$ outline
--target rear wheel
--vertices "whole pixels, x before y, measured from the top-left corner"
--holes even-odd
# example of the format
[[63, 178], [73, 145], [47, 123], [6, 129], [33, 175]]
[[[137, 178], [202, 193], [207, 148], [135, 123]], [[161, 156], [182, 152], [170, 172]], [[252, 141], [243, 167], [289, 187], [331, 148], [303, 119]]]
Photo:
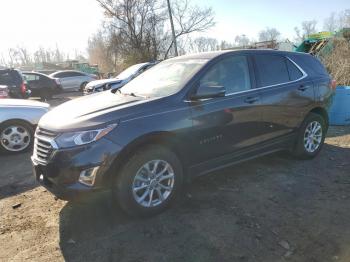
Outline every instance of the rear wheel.
[[27, 123], [22, 121], [15, 120], [6, 122], [0, 126], [0, 151], [10, 153], [18, 153], [26, 151], [31, 147], [33, 143], [33, 139], [34, 131], [31, 125]]
[[41, 100], [46, 101], [52, 99], [52, 91], [51, 91], [47, 89], [43, 89], [40, 94]]
[[79, 91], [83, 92], [85, 87], [87, 84], [87, 82], [83, 82], [80, 86]]
[[181, 190], [183, 178], [183, 173], [181, 164], [176, 155], [169, 150], [161, 146], [150, 146], [139, 151], [131, 157], [121, 170], [120, 174], [116, 179], [114, 186], [114, 196], [123, 210], [130, 215], [135, 216], [147, 216], [154, 215], [162, 211], [172, 203]]
[[310, 113], [306, 118], [303, 123], [299, 130], [299, 133], [297, 139], [296, 144], [293, 150], [293, 155], [301, 159], [310, 159], [315, 157], [320, 151], [324, 143], [325, 138], [326, 134], [328, 128], [324, 119], [320, 114]]

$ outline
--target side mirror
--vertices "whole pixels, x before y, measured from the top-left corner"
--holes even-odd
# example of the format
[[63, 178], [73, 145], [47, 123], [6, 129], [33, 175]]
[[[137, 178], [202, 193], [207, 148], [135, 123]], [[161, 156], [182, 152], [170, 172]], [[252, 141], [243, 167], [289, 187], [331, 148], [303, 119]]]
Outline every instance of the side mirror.
[[190, 100], [195, 100], [206, 99], [210, 98], [221, 97], [225, 96], [226, 91], [224, 87], [225, 86], [211, 86], [203, 85], [198, 87], [196, 94], [193, 94], [190, 98], [192, 99]]

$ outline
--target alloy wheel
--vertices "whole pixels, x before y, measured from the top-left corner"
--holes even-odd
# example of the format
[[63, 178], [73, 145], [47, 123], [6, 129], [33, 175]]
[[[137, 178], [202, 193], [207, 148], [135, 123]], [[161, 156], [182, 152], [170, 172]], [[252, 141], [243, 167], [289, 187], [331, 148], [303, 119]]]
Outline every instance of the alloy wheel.
[[306, 151], [310, 153], [314, 153], [320, 146], [322, 141], [322, 134], [323, 136], [322, 130], [322, 126], [319, 122], [315, 121], [311, 122], [310, 122], [306, 128], [304, 135], [304, 147]]
[[175, 175], [172, 166], [167, 162], [163, 160], [151, 160], [143, 165], [137, 172], [134, 178], [132, 186], [132, 190], [133, 196], [137, 203], [142, 206], [148, 208], [157, 206], [161, 204], [169, 197], [172, 192], [174, 187]]

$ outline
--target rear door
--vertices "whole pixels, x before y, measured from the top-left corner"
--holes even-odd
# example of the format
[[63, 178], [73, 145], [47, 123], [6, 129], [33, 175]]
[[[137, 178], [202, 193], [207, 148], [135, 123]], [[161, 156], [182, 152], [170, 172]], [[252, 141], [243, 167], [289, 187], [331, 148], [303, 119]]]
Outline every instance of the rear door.
[[251, 76], [249, 57], [245, 55], [233, 55], [222, 59], [215, 64], [204, 74], [196, 85], [219, 86], [224, 86], [226, 90], [226, 97], [221, 97], [192, 102], [191, 109], [193, 120], [193, 130], [192, 139], [194, 143], [194, 156], [197, 163], [232, 153], [248, 147], [255, 144], [260, 134], [259, 128], [262, 118], [261, 112], [258, 107], [260, 104], [260, 95], [258, 90], [254, 89], [253, 79]]
[[306, 74], [295, 62], [288, 57], [278, 54], [254, 54], [255, 68], [257, 79], [258, 87], [261, 91], [262, 102], [261, 106], [263, 117], [263, 133], [262, 140], [267, 140], [279, 137], [290, 133], [296, 129], [300, 125], [303, 120], [305, 115], [313, 104], [315, 95], [312, 81], [307, 81]]
[[77, 78], [74, 72], [60, 72], [56, 77], [60, 78], [60, 81], [63, 89], [66, 90], [71, 90], [77, 87]]

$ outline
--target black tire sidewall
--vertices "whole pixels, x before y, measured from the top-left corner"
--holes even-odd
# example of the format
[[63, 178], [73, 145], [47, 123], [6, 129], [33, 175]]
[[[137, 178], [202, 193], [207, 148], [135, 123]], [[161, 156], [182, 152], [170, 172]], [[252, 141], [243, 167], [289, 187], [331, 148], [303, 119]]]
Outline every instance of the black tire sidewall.
[[[120, 170], [120, 174], [116, 177], [113, 189], [114, 195], [120, 206], [125, 212], [132, 216], [150, 216], [159, 213], [170, 205], [176, 198], [181, 190], [183, 182], [183, 172], [181, 163], [174, 153], [162, 146], [149, 146], [135, 153]], [[166, 160], [173, 168], [175, 176], [173, 191], [165, 201], [159, 205], [154, 207], [148, 208], [142, 206], [137, 203], [133, 196], [132, 189], [134, 178], [138, 170], [147, 162], [156, 159]]]
[[[321, 115], [313, 113], [310, 113], [305, 119], [299, 130], [299, 132], [296, 145], [294, 151], [294, 155], [299, 158], [304, 159], [311, 159], [315, 157], [321, 150], [323, 146], [325, 140], [326, 134], [328, 128], [326, 124], [325, 120]], [[307, 127], [310, 123], [316, 121], [321, 124], [322, 128], [322, 138], [320, 146], [313, 153], [309, 152], [305, 149], [304, 142], [304, 137], [305, 131]]]
[[12, 125], [16, 125], [21, 126], [27, 130], [29, 132], [30, 136], [30, 144], [24, 149], [20, 151], [9, 151], [2, 146], [0, 142], [0, 152], [2, 152], [8, 154], [16, 154], [26, 152], [32, 148], [34, 143], [34, 130], [32, 126], [28, 123], [20, 120], [10, 120], [5, 122], [0, 125], [0, 134], [2, 133], [5, 128]]

